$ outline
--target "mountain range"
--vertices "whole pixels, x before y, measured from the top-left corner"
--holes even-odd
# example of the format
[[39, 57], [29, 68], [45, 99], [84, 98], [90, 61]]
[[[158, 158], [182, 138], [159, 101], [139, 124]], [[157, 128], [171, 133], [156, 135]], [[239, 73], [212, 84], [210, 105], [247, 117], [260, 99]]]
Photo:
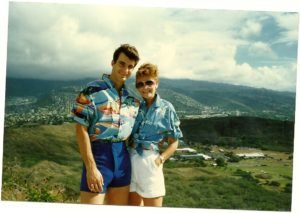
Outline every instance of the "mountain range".
[[[183, 79], [174, 79], [160, 78], [158, 93], [161, 97], [171, 102], [179, 115], [186, 118], [190, 118], [194, 116], [199, 116], [208, 117], [233, 115], [240, 116], [249, 116], [269, 118], [281, 120], [290, 120], [294, 121], [295, 117], [295, 103], [296, 93], [292, 92], [270, 90], [262, 88], [256, 88], [244, 86], [212, 82]], [[12, 78], [6, 78], [6, 97], [18, 96], [19, 97], [33, 96], [39, 98], [44, 97], [52, 91], [62, 91], [62, 88], [71, 88], [75, 96], [81, 88], [85, 86], [88, 82], [94, 79], [86, 79], [65, 81], [55, 80], [21, 79]], [[130, 91], [140, 98], [134, 86], [134, 79], [130, 78], [126, 84]]]

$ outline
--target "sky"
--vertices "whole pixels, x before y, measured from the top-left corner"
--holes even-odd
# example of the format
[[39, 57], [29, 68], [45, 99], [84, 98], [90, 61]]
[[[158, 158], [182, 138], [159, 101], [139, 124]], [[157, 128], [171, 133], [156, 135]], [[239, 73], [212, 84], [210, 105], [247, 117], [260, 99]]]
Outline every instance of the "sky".
[[183, 78], [233, 84], [284, 91], [296, 91], [297, 52], [298, 40], [299, 16], [298, 12], [280, 11], [260, 11], [209, 9], [177, 7], [139, 6], [99, 4], [84, 4], [76, 2], [72, 4], [36, 2], [10, 2], [8, 20], [7, 59], [7, 77], [14, 77], [48, 79], [77, 79], [89, 77], [98, 78], [103, 73], [110, 73], [112, 56], [113, 52], [120, 44], [129, 43], [137, 47], [141, 56], [141, 60], [138, 66], [147, 61], [158, 65], [161, 77], [172, 78]]
[[[300, 80], [297, 74], [297, 57], [299, 18], [300, 7], [299, 0], [245, 0], [241, 1], [231, 0], [197, 0], [197, 4], [190, 0], [153, 0], [149, 1], [131, 0], [36, 0], [17, 0], [13, 1], [3, 0], [0, 3], [0, 97], [4, 98], [0, 103], [0, 138], [3, 138], [5, 83], [6, 77], [27, 77], [49, 79], [73, 79], [89, 77], [99, 77], [102, 72], [110, 72], [110, 65], [113, 51], [122, 43], [131, 43], [138, 48], [142, 59], [140, 63], [149, 62], [158, 64], [162, 77], [175, 78], [187, 78], [242, 85], [286, 91], [296, 91], [296, 116], [294, 141], [300, 141], [299, 120], [300, 104], [299, 100], [300, 88], [296, 83], [296, 79]], [[81, 212], [111, 211], [118, 210], [124, 211], [124, 207], [69, 204], [68, 205], [48, 203], [0, 201], [0, 209], [7, 213], [16, 210], [35, 213], [40, 212]], [[300, 209], [299, 201], [300, 191], [300, 163], [300, 143], [294, 143], [292, 213], [298, 213]], [[266, 211], [249, 211], [214, 209], [155, 208], [156, 212], [165, 212], [214, 213], [252, 212], [258, 213]], [[0, 146], [0, 188], [2, 183], [2, 146]], [[135, 212], [140, 212], [140, 209], [126, 207], [126, 211]], [[153, 212], [153, 208], [144, 207], [143, 213]]]

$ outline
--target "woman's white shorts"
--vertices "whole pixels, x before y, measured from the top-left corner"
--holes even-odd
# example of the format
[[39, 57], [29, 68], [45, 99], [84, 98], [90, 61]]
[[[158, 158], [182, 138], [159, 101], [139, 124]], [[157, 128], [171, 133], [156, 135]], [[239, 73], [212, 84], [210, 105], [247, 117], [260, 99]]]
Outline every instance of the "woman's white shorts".
[[143, 150], [143, 156], [139, 155], [135, 150], [131, 150], [131, 158], [132, 172], [130, 188], [130, 192], [134, 192], [138, 193], [141, 197], [146, 198], [151, 198], [160, 197], [165, 195], [165, 187], [163, 171], [163, 163], [159, 166], [156, 165], [155, 160], [160, 154], [152, 150]]

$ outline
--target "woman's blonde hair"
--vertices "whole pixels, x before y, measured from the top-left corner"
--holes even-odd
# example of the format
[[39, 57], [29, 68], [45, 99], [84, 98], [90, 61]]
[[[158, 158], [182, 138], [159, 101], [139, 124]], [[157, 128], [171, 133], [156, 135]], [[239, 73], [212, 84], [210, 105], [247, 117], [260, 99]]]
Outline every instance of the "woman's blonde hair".
[[136, 73], [136, 80], [139, 77], [145, 76], [149, 76], [153, 78], [158, 82], [159, 81], [158, 76], [159, 73], [157, 65], [149, 63], [145, 63], [141, 65], [138, 69]]

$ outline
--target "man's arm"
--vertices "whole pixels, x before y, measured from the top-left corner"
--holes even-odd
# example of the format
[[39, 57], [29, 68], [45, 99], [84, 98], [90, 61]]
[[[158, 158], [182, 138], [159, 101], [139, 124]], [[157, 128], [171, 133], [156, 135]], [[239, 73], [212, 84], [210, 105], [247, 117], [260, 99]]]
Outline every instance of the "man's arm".
[[87, 171], [87, 184], [91, 191], [100, 192], [102, 191], [103, 182], [103, 178], [100, 172], [97, 168], [96, 163], [93, 156], [89, 137], [87, 130], [87, 127], [77, 123], [76, 128], [77, 142], [79, 146], [79, 150]]

